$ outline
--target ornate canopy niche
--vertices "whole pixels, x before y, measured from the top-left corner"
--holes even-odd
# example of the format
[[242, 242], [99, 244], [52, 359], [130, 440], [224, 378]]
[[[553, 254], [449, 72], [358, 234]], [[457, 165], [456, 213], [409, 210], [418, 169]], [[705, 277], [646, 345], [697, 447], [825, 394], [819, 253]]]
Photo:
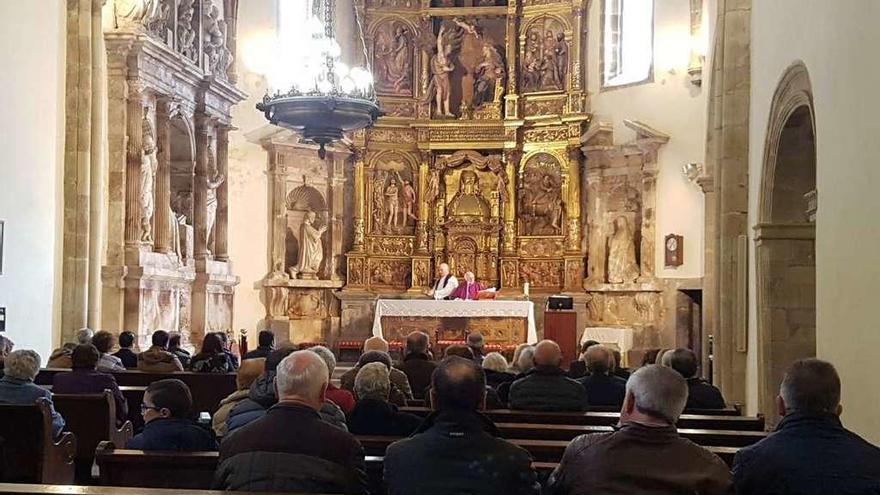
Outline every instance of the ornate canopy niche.
[[345, 209], [346, 184], [345, 171], [350, 160], [350, 151], [337, 147], [328, 148], [326, 160], [318, 158], [315, 146], [303, 143], [298, 135], [290, 131], [268, 126], [254, 132], [249, 138], [261, 144], [268, 153], [269, 194], [271, 213], [268, 256], [271, 268], [262, 282], [262, 297], [266, 311], [266, 326], [273, 330], [279, 342], [334, 342], [339, 332], [339, 302], [331, 293], [342, 287], [341, 260], [347, 244], [343, 225], [351, 222], [351, 212]]
[[184, 342], [200, 342], [206, 331], [232, 331], [233, 291], [238, 282], [227, 252], [227, 183], [228, 133], [231, 128], [230, 108], [246, 96], [234, 86], [233, 66], [237, 0], [114, 0], [106, 3], [104, 12], [112, 14], [104, 35], [107, 52], [108, 100], [109, 193], [106, 262], [102, 270], [102, 328], [113, 331], [132, 330], [146, 346], [149, 333], [159, 329], [180, 331]]

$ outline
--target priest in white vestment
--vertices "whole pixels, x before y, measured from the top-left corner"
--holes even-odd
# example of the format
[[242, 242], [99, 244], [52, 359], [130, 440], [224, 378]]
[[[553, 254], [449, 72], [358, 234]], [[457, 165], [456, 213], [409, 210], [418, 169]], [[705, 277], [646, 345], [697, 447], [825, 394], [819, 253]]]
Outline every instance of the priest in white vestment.
[[432, 288], [428, 290], [426, 294], [432, 297], [436, 300], [440, 300], [449, 299], [452, 293], [455, 291], [459, 284], [457, 278], [450, 273], [450, 267], [446, 262], [439, 265], [440, 275]]

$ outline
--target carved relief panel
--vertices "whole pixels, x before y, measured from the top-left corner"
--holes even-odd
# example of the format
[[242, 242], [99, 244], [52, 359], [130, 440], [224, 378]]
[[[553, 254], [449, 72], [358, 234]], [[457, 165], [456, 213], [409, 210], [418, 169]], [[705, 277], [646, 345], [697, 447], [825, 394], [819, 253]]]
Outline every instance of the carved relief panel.
[[378, 23], [372, 34], [373, 42], [372, 52], [373, 58], [373, 70], [376, 92], [380, 95], [403, 96], [413, 96], [414, 83], [414, 48], [416, 40], [412, 27], [404, 20], [396, 18], [389, 18]]
[[528, 158], [524, 165], [520, 178], [518, 203], [519, 233], [523, 236], [563, 236], [565, 221], [564, 203], [562, 195], [562, 187], [564, 178], [563, 169], [558, 159], [549, 153], [538, 153]]
[[370, 235], [402, 235], [413, 236], [415, 232], [418, 194], [416, 190], [417, 162], [410, 154], [396, 151], [378, 152], [371, 158], [369, 169], [369, 181], [367, 188], [370, 215], [369, 228]]
[[560, 19], [548, 15], [535, 18], [525, 26], [521, 57], [522, 69], [522, 85], [524, 93], [539, 92], [561, 91], [566, 89], [570, 62], [570, 48], [569, 41], [566, 36], [566, 27]]

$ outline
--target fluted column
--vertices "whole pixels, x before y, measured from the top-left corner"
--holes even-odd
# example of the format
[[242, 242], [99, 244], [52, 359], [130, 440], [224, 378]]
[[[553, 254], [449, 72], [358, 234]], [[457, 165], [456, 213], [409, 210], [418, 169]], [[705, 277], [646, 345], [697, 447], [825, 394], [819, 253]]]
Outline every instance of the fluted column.
[[207, 236], [207, 204], [208, 146], [210, 119], [202, 114], [196, 114], [195, 119], [195, 134], [196, 154], [193, 199], [194, 255], [195, 259], [205, 259], [208, 255]]
[[228, 140], [229, 127], [225, 125], [219, 125], [216, 129], [216, 161], [218, 172], [226, 178], [217, 189], [217, 214], [215, 223], [213, 252], [215, 260], [224, 261], [228, 261], [228, 179], [229, 175], [228, 170]]
[[508, 150], [504, 154], [506, 165], [507, 187], [507, 200], [504, 205], [503, 218], [504, 223], [503, 252], [506, 256], [515, 254], [516, 246], [516, 181], [518, 164], [519, 164], [520, 153], [515, 150]]
[[363, 151], [359, 149], [355, 151], [354, 164], [354, 205], [355, 209], [354, 214], [354, 234], [352, 252], [363, 252], [365, 243], [364, 192], [365, 189]]
[[416, 229], [416, 251], [421, 254], [427, 254], [429, 246], [428, 237], [428, 222], [430, 215], [430, 206], [425, 199], [427, 194], [429, 169], [430, 153], [422, 152], [418, 173], [418, 219]]
[[581, 149], [576, 146], [571, 146], [568, 151], [569, 164], [568, 171], [568, 196], [566, 201], [568, 225], [566, 230], [565, 251], [568, 253], [579, 253], [581, 246], [580, 238], [581, 234], [580, 209], [580, 199], [581, 195], [580, 186], [581, 182], [580, 173]]
[[272, 215], [269, 235], [270, 267], [274, 269], [281, 266], [284, 270], [286, 259], [286, 248], [285, 244], [287, 224], [286, 213], [286, 188], [285, 181], [286, 171], [282, 156], [274, 146], [266, 145], [268, 157], [268, 171], [269, 181], [267, 185]]
[[171, 220], [170, 205], [171, 181], [170, 126], [170, 108], [171, 102], [166, 98], [162, 98], [157, 101], [156, 111], [157, 153], [158, 165], [156, 179], [154, 220], [155, 232], [155, 251], [165, 253], [171, 253]]
[[138, 81], [128, 80], [127, 109], [127, 136], [126, 177], [126, 211], [125, 242], [126, 246], [138, 248], [141, 244], [141, 209], [140, 204], [141, 182], [141, 171], [143, 152], [143, 137], [142, 120], [144, 112], [143, 103], [143, 85]]

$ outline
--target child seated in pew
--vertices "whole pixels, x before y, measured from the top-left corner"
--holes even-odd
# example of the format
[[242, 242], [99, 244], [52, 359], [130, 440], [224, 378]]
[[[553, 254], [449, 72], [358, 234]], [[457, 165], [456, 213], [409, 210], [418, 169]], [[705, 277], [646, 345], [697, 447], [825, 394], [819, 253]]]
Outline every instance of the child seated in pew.
[[192, 396], [189, 388], [183, 381], [175, 379], [163, 379], [152, 383], [146, 388], [141, 409], [145, 424], [143, 432], [133, 437], [125, 447], [129, 449], [169, 451], [212, 451], [218, 448], [211, 432], [197, 425], [192, 419]]

